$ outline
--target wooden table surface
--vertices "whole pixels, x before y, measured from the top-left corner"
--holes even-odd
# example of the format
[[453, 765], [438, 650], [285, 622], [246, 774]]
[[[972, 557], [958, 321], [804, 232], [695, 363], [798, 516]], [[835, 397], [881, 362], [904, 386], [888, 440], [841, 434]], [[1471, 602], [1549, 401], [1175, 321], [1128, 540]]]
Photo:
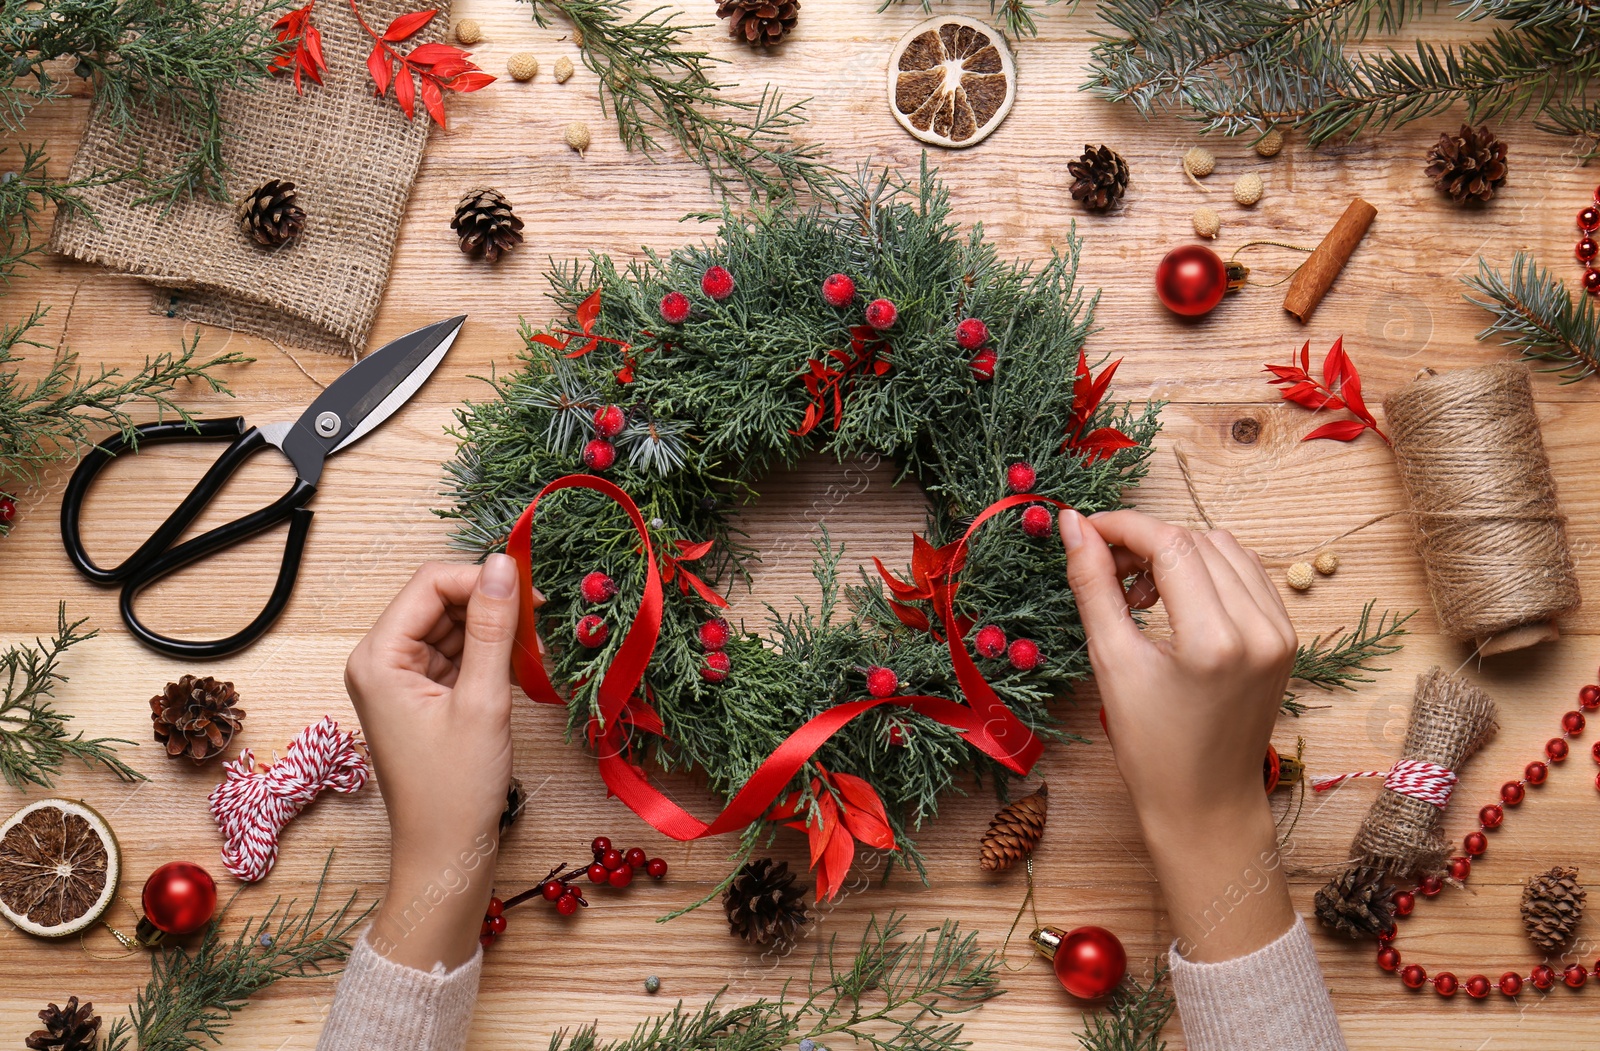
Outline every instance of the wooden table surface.
[[[1123, 357], [1115, 396], [1168, 401], [1149, 480], [1128, 498], [1146, 512], [1197, 525], [1173, 452], [1185, 450], [1212, 516], [1263, 552], [1299, 551], [1401, 504], [1390, 452], [1377, 441], [1299, 444], [1310, 417], [1281, 403], [1259, 369], [1311, 341], [1315, 358], [1342, 333], [1374, 404], [1420, 369], [1502, 361], [1505, 351], [1473, 339], [1485, 316], [1460, 297], [1480, 251], [1499, 265], [1526, 247], [1574, 281], [1572, 217], [1595, 183], [1555, 138], [1509, 123], [1511, 181], [1488, 208], [1455, 210], [1421, 173], [1429, 142], [1456, 114], [1313, 154], [1297, 138], [1273, 161], [1221, 140], [1208, 197], [1182, 179], [1178, 159], [1196, 139], [1180, 120], [1149, 121], [1076, 91], [1097, 23], [1090, 6], [1042, 11], [1040, 37], [1018, 46], [1019, 96], [1007, 123], [976, 150], [933, 153], [964, 221], [981, 221], [1004, 255], [1040, 259], [1076, 225], [1086, 240], [1080, 279], [1103, 290], [1090, 350]], [[547, 319], [544, 267], [592, 249], [622, 256], [698, 236], [679, 216], [714, 203], [698, 170], [671, 155], [655, 166], [623, 151], [602, 114], [587, 70], [558, 87], [547, 71], [573, 45], [506, 0], [460, 0], [457, 12], [484, 24], [479, 61], [496, 74], [513, 51], [533, 50], [545, 72], [451, 101], [451, 129], [434, 133], [410, 204], [372, 345], [458, 310], [472, 316], [448, 362], [401, 414], [325, 472], [300, 585], [268, 638], [244, 653], [197, 668], [141, 649], [119, 623], [114, 594], [82, 583], [62, 556], [56, 521], [66, 468], [30, 495], [0, 561], [1, 631], [8, 642], [51, 632], [58, 600], [102, 632], [69, 656], [59, 704], [85, 732], [143, 740], [130, 758], [152, 781], [127, 787], [98, 772], [66, 771], [59, 790], [99, 807], [120, 835], [129, 897], [157, 863], [191, 857], [222, 873], [205, 798], [221, 771], [168, 761], [148, 741], [147, 697], [186, 671], [235, 681], [249, 715], [240, 741], [267, 756], [323, 713], [352, 719], [340, 676], [346, 653], [419, 562], [468, 557], [449, 547], [440, 466], [455, 447], [445, 432], [459, 403], [489, 394], [474, 377], [513, 362], [518, 318]], [[995, 805], [987, 792], [954, 799], [918, 840], [930, 859], [928, 885], [899, 873], [826, 909], [794, 960], [765, 960], [730, 938], [715, 904], [665, 926], [653, 919], [700, 896], [725, 870], [724, 844], [672, 845], [606, 796], [589, 757], [560, 740], [558, 712], [516, 707], [517, 770], [534, 795], [527, 817], [508, 839], [498, 883], [520, 889], [603, 833], [669, 859], [671, 880], [604, 897], [574, 921], [529, 906], [488, 956], [472, 1046], [542, 1046], [554, 1029], [595, 1019], [613, 1036], [679, 995], [694, 1001], [727, 984], [735, 1001], [771, 992], [827, 937], [856, 938], [868, 913], [904, 909], [918, 925], [956, 918], [998, 950], [1024, 889], [1021, 871], [991, 879], [976, 867], [975, 845]], [[1350, 624], [1364, 601], [1417, 613], [1404, 653], [1360, 692], [1311, 698], [1320, 708], [1278, 728], [1280, 750], [1302, 735], [1313, 772], [1383, 768], [1395, 757], [1416, 675], [1436, 663], [1479, 682], [1501, 703], [1502, 733], [1467, 769], [1446, 825], [1453, 839], [1540, 747], [1600, 660], [1597, 605], [1569, 617], [1559, 643], [1479, 664], [1438, 633], [1403, 521], [1394, 518], [1339, 543], [1341, 570], [1288, 602], [1303, 638]], [[1037, 856], [1039, 911], [1046, 922], [1110, 926], [1142, 969], [1169, 943], [1168, 923], [1088, 688], [1060, 717], [1094, 743], [1050, 748], [1037, 771], [1053, 783], [1051, 825]], [[1520, 881], [1558, 862], [1598, 873], [1594, 776], [1587, 740], [1497, 835], [1471, 886], [1421, 906], [1405, 928], [1404, 952], [1430, 969], [1494, 975], [1537, 962], [1517, 919]], [[807, 0], [799, 31], [774, 55], [748, 55], [709, 29], [700, 36], [750, 91], [766, 79], [813, 101], [810, 129], [845, 167], [869, 161], [913, 172], [921, 150], [886, 111], [883, 65], [894, 42], [923, 15], [910, 5], [876, 15], [873, 0]], [[1593, 990], [1474, 1002], [1411, 994], [1372, 965], [1372, 949], [1316, 934], [1317, 947], [1351, 1046], [1364, 1049], [1593, 1048], [1600, 1002]], [[1165, 249], [1190, 239], [1190, 212], [1207, 203], [1223, 214], [1222, 253], [1254, 238], [1313, 244], [1357, 194], [1377, 206], [1377, 222], [1308, 327], [1281, 311], [1282, 288], [1248, 287], [1198, 324], [1180, 324], [1157, 305], [1149, 275]], [[48, 258], [0, 303], [10, 318], [39, 298], [52, 309], [42, 334], [96, 363], [132, 366], [193, 330], [150, 314], [141, 283]], [[797, 550], [821, 508], [852, 563], [903, 555], [922, 500], [879, 468], [849, 496], [819, 506], [818, 495], [844, 468], [819, 461], [770, 481], [744, 520], [759, 545]], [[236, 905], [239, 917], [310, 888], [330, 848], [336, 886], [375, 896], [386, 874], [386, 828], [378, 791], [321, 800], [287, 830], [277, 870]], [[0, 1044], [18, 1047], [44, 1001], [79, 995], [112, 1017], [148, 977], [144, 959], [94, 960], [74, 941], [47, 944], [7, 930], [0, 956]], [[177, 631], [221, 633], [251, 616], [271, 586], [282, 539], [275, 533], [195, 569], [144, 599], [150, 621]], [[1586, 590], [1595, 593], [1600, 479], [1591, 468], [1598, 381], [1563, 386], [1541, 376], [1536, 396]], [[345, 363], [204, 329], [201, 350], [242, 349], [257, 360], [229, 374], [238, 397], [188, 396], [194, 410], [266, 421], [293, 416]], [[133, 549], [215, 453], [166, 448], [94, 491], [88, 540], [103, 562]], [[1082, 1017], [1047, 969], [1014, 942], [1006, 997], [974, 1015], [968, 1035], [982, 1048], [1071, 1047]], [[1305, 912], [1373, 796], [1368, 783], [1311, 800], [1288, 849], [1295, 899]], [[256, 999], [227, 1034], [227, 1048], [312, 1048], [334, 986], [324, 980], [283, 984]], [[457, 196], [479, 183], [502, 188], [526, 222], [527, 245], [493, 269], [466, 260], [447, 226]], [[1066, 197], [1066, 165], [1086, 142], [1107, 142], [1127, 157], [1134, 175], [1126, 203], [1109, 217], [1087, 216]], [[806, 559], [785, 555], [766, 566], [736, 611], [758, 624], [762, 603], [811, 593]], [[85, 116], [81, 99], [40, 113], [29, 138], [50, 142], [54, 169], [64, 171]], [[205, 521], [249, 509], [280, 490], [288, 472], [263, 457]], [[1245, 170], [1263, 176], [1266, 197], [1249, 212], [1229, 202], [1228, 186]], [[1419, 24], [1430, 40], [1458, 40], [1481, 30], [1435, 15]], [[1262, 285], [1286, 274], [1298, 256], [1253, 249]], [[583, 160], [560, 144], [563, 127], [586, 119], [596, 142]], [[1245, 416], [1262, 423], [1259, 442], [1234, 443], [1229, 425]], [[682, 781], [673, 792], [704, 814], [714, 800]], [[0, 811], [40, 796], [0, 787]], [[1594, 919], [1585, 922], [1586, 962], [1597, 955]], [[97, 953], [116, 949], [103, 930], [88, 940]], [[641, 991], [647, 974], [663, 979], [659, 998]], [[799, 836], [780, 848], [804, 866]], [[986, 15], [969, 1], [949, 10]]]

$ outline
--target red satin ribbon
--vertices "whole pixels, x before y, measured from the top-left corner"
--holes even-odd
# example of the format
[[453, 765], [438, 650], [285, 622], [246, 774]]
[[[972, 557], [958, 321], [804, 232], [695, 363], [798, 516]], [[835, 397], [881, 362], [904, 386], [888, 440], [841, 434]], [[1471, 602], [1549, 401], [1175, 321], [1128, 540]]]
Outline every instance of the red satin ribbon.
[[[518, 682], [531, 699], [542, 703], [565, 704], [547, 675], [540, 657], [531, 580], [531, 524], [541, 498], [567, 488], [588, 488], [609, 497], [627, 513], [641, 539], [646, 559], [646, 582], [640, 609], [599, 687], [600, 714], [590, 726], [590, 739], [596, 748], [600, 773], [609, 790], [645, 821], [674, 840], [686, 841], [742, 829], [765, 815], [784, 788], [830, 737], [861, 713], [887, 705], [909, 708], [964, 733], [966, 740], [1019, 775], [1026, 775], [1042, 752], [1043, 743], [1014, 715], [984, 679], [953, 628], [953, 581], [939, 603], [957, 679], [972, 706], [929, 695], [900, 695], [840, 703], [814, 716], [782, 742], [709, 824], [690, 814], [651, 785], [642, 768], [629, 760], [625, 724], [659, 733], [660, 718], [638, 692], [660, 631], [663, 596], [661, 574], [643, 517], [629, 496], [613, 483], [593, 475], [567, 475], [545, 486], [515, 523], [506, 548], [519, 567], [519, 621], [512, 663]], [[1043, 501], [1062, 506], [1058, 501], [1032, 495], [1016, 495], [997, 502], [979, 514], [957, 545], [958, 557], [975, 530], [995, 514], [1019, 504]]]

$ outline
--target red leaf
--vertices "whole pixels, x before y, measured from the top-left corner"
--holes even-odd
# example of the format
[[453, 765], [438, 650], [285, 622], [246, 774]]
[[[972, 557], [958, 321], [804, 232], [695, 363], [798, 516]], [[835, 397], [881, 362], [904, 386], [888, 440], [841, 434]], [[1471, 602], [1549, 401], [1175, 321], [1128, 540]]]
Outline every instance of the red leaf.
[[385, 52], [384, 45], [380, 42], [375, 44], [367, 59], [367, 67], [375, 85], [375, 95], [382, 98], [388, 91], [392, 74], [391, 64]]
[[921, 599], [930, 597], [923, 589], [905, 583], [892, 574], [875, 555], [873, 560], [882, 578], [891, 591], [898, 598], [905, 600]]
[[410, 68], [402, 63], [395, 84], [396, 100], [405, 116], [409, 119], [414, 118], [415, 86]]
[[1308, 339], [1302, 347], [1300, 368], [1303, 374], [1309, 375], [1310, 364], [1309, 351], [1309, 341]]
[[816, 812], [806, 823], [810, 849], [811, 865], [815, 867], [824, 854], [835, 833], [842, 831], [842, 824], [839, 819], [838, 804], [832, 795], [820, 790], [820, 786], [814, 782], [814, 791], [818, 791]]
[[814, 862], [813, 867], [817, 869], [816, 900], [821, 901], [831, 901], [841, 888], [853, 860], [855, 841], [844, 827], [836, 827], [829, 837], [820, 864]]
[[680, 561], [695, 561], [709, 553], [714, 543], [709, 540], [697, 543], [692, 543], [679, 539], [674, 542], [680, 553], [676, 558]]
[[[303, 37], [303, 44], [314, 68], [318, 71], [327, 70], [327, 65], [322, 51], [320, 30], [313, 25], [308, 24]], [[320, 79], [313, 73], [312, 77], [321, 83]]]
[[474, 68], [466, 72], [450, 77], [444, 85], [447, 89], [462, 93], [474, 92], [495, 82], [495, 77]]
[[1138, 443], [1115, 428], [1098, 428], [1074, 444], [1074, 449], [1085, 454], [1085, 462], [1091, 465], [1114, 454], [1118, 450], [1137, 447]]
[[441, 90], [433, 77], [426, 73], [419, 74], [421, 83], [421, 95], [427, 112], [434, 122], [443, 127], [447, 126]]
[[914, 630], [926, 632], [930, 630], [932, 624], [926, 614], [916, 609], [891, 600], [889, 604], [898, 619], [905, 625]]
[[1283, 366], [1268, 364], [1264, 366], [1266, 371], [1272, 372], [1276, 378], [1268, 382], [1272, 383], [1308, 381], [1309, 377], [1297, 366]]
[[1343, 442], [1347, 442], [1356, 438], [1369, 427], [1366, 423], [1356, 420], [1341, 420], [1326, 424], [1316, 429], [1305, 436], [1301, 441], [1307, 441], [1317, 439], [1329, 439]]
[[1326, 409], [1333, 410], [1344, 408], [1344, 403], [1337, 398], [1326, 393], [1314, 382], [1307, 380], [1279, 390], [1283, 398], [1314, 411]]
[[596, 289], [577, 308], [575, 315], [586, 335], [592, 333], [593, 325], [599, 314], [601, 307], [601, 290]]
[[384, 41], [395, 42], [404, 41], [428, 24], [438, 12], [431, 9], [398, 16], [390, 23], [383, 35]]
[[407, 60], [413, 64], [432, 65], [448, 59], [464, 60], [468, 53], [452, 46], [437, 42], [429, 42], [420, 45], [407, 54]]
[[1375, 428], [1375, 419], [1364, 404], [1359, 374], [1353, 362], [1343, 349], [1341, 336], [1333, 344], [1324, 365], [1328, 385], [1342, 396], [1348, 408], [1357, 416]]
[[846, 829], [858, 840], [875, 849], [894, 850], [895, 842], [881, 798], [869, 783], [859, 777], [843, 773], [831, 773], [830, 779], [844, 801], [842, 815]]

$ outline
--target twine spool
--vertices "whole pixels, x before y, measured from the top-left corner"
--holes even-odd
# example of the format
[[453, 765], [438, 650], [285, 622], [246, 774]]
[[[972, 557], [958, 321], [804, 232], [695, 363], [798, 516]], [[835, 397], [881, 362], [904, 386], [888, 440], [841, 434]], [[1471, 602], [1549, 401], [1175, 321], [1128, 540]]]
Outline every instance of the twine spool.
[[1485, 656], [1558, 638], [1555, 619], [1573, 611], [1581, 604], [1576, 572], [1536, 416], [1529, 367], [1520, 363], [1503, 363], [1421, 377], [1389, 395], [1384, 401], [1397, 467], [1408, 499], [1415, 548], [1423, 561], [1428, 587], [1443, 633], [1459, 641], [1474, 640]]

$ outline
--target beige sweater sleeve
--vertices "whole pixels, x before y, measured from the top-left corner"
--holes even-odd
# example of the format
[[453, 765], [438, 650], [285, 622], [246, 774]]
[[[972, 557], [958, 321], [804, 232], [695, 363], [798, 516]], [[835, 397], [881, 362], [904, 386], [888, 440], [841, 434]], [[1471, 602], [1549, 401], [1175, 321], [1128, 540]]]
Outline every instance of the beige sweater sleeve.
[[317, 1046], [322, 1051], [463, 1051], [476, 1001], [483, 956], [481, 948], [471, 961], [448, 973], [441, 963], [430, 973], [392, 962], [377, 954], [364, 937], [355, 945], [338, 985], [326, 1025]]
[[1175, 997], [1189, 1051], [1238, 1051], [1242, 1048], [1270, 1047], [1280, 1051], [1347, 1051], [1345, 1043], [1304, 921], [1298, 919], [1278, 940], [1242, 958], [1216, 963], [1191, 963], [1182, 959], [1175, 946], [1170, 954]]

